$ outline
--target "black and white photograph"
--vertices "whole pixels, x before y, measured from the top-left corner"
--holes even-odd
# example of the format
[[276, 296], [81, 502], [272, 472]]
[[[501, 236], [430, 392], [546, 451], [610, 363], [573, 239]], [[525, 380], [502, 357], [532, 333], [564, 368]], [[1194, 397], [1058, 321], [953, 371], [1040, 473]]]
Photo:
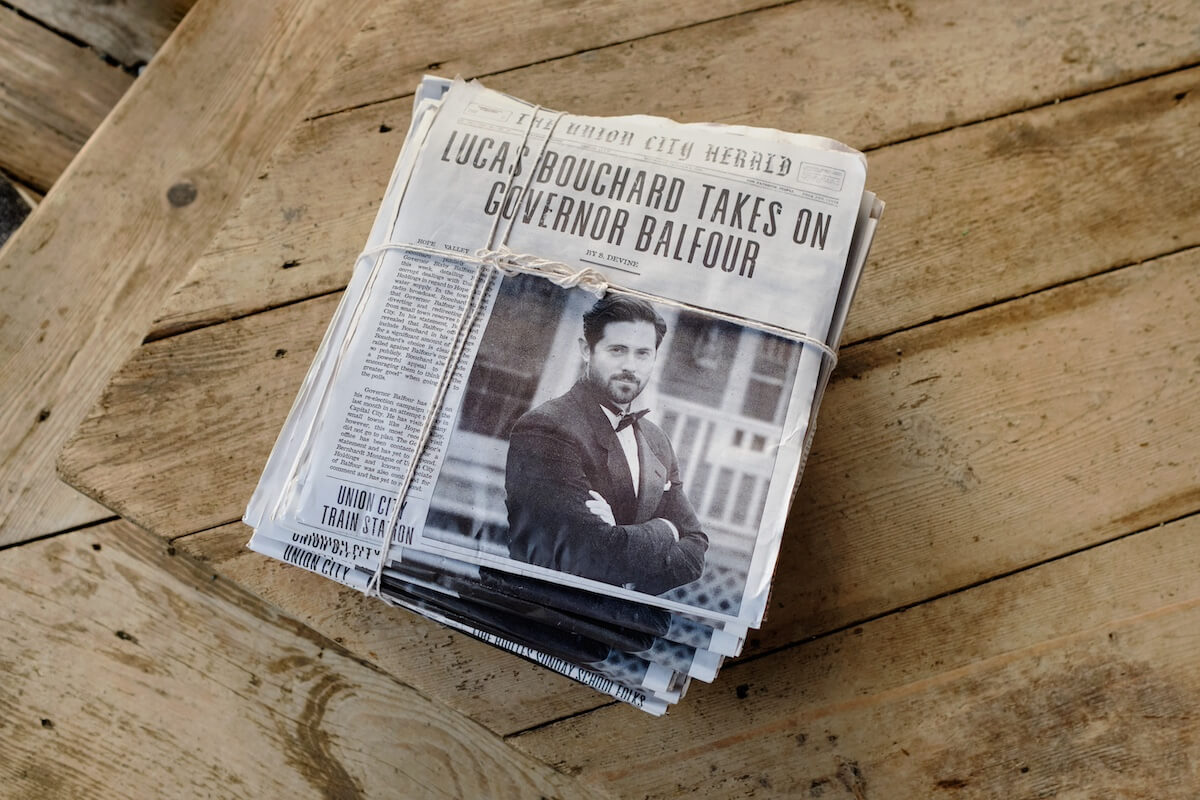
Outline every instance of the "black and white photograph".
[[469, 376], [424, 527], [425, 539], [483, 554], [502, 568], [527, 564], [722, 614], [738, 615], [775, 462], [801, 348], [797, 343], [696, 312], [610, 292], [602, 298], [582, 289], [564, 289], [539, 276], [519, 275], [504, 278]]

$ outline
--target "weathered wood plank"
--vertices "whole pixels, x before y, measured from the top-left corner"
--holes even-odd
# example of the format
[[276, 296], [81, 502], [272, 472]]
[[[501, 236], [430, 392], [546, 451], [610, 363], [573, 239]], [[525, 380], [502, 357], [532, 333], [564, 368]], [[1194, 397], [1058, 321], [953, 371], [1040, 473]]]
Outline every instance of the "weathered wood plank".
[[1093, 91], [1197, 63], [1200, 52], [1194, 29], [1200, 17], [1195, 5], [1184, 0], [1116, 6], [1097, 0], [1025, 0], [982, 7], [967, 0], [918, 0], [909, 3], [806, 0], [588, 53], [552, 64], [536, 65], [490, 78], [496, 88], [558, 108], [589, 114], [652, 113], [687, 121], [711, 121], [757, 125], [822, 134], [865, 149]]
[[[1187, 71], [878, 150], [870, 154], [870, 186], [890, 203], [847, 333], [849, 341], [891, 331], [1109, 268], [1200, 243], [1200, 179], [1163, 154], [1194, 152], [1200, 145], [1200, 69]], [[151, 336], [160, 336], [340, 288], [367, 233], [399, 146], [399, 133], [378, 134], [381, 122], [402, 131], [408, 120], [407, 101], [340, 114], [300, 126], [276, 152], [263, 180], [256, 181], [160, 314]], [[1139, 193], [1139, 203], [1128, 203], [1130, 190]]]
[[594, 793], [511, 748], [477, 724], [428, 699], [187, 559], [168, 555], [160, 541], [126, 523], [114, 523], [8, 551], [0, 561], [0, 592], [6, 612], [0, 631], [0, 777], [7, 797], [340, 797], [484, 797], [577, 796]]
[[182, 281], [164, 301], [149, 332], [149, 338], [158, 338], [346, 287], [356, 253], [361, 252], [411, 119], [411, 99], [339, 114], [299, 125], [280, 145]]
[[1183, 253], [1103, 275], [846, 350], [822, 409], [816, 441], [786, 527], [778, 574], [787, 576], [772, 599], [770, 628], [763, 632], [762, 645], [789, 641], [854, 622], [1200, 509], [1200, 421], [1192, 411], [1200, 398], [1197, 365], [1200, 354], [1200, 247]]
[[1050, 286], [1200, 244], [1200, 177], [1176, 170], [1174, 153], [1200, 152], [1200, 69], [1193, 69], [879, 150], [869, 158], [888, 210], [847, 326], [847, 341], [855, 341], [1018, 296]]
[[138, 343], [166, 292], [182, 278], [193, 259], [301, 109], [301, 99], [314, 89], [318, 66], [331, 59], [369, 1], [285, 0], [247, 5], [226, 0], [212, 0], [197, 6], [93, 137], [53, 191], [6, 245], [0, 261], [0, 295], [5, 301], [0, 322], [0, 498], [0, 544], [94, 520], [100, 511], [56, 480], [53, 463], [58, 450], [83, 417], [106, 380]]
[[727, 665], [717, 684], [697, 686], [663, 724], [628, 717], [609, 707], [508, 740], [565, 771], [630, 797], [818, 797], [822, 800], [875, 797], [1072, 797], [1191, 798], [1200, 782], [1200, 726], [1193, 711], [1200, 697], [1200, 517], [1156, 529], [747, 663]]
[[95, 54], [66, 40], [20, 16], [10, 8], [0, 8], [0, 93], [0, 168], [43, 192], [51, 186], [87, 139], [133, 82], [133, 77], [106, 64]]
[[77, 0], [7, 0], [11, 5], [23, 11], [46, 25], [84, 42], [127, 66], [147, 63], [183, 18], [196, 0], [124, 0], [118, 3]]
[[[145, 345], [112, 378], [95, 407], [63, 449], [58, 470], [70, 484], [88, 487], [89, 494], [112, 510], [163, 537], [171, 538], [239, 519], [341, 294], [302, 303]], [[112, 457], [105, 464], [94, 459], [102, 452]]]
[[[343, 58], [345, 66], [315, 109], [325, 113], [406, 95], [422, 70], [469, 76], [487, 75], [545, 59], [555, 60], [492, 79], [500, 88], [581, 113], [659, 113], [689, 121], [725, 121], [823, 133], [865, 148], [1111, 86], [1197, 62], [1196, 7], [1185, 0], [1165, 0], [1116, 6], [1095, 0], [990, 4], [986, 9], [966, 0], [858, 3], [804, 0], [695, 25], [706, 15], [719, 16], [734, 11], [733, 5], [685, 11], [677, 4], [628, 7], [622, 3], [603, 9], [562, 6], [533, 10], [508, 2], [496, 14], [510, 34], [497, 37], [492, 14], [445, 14], [447, 31], [478, 32], [498, 53], [456, 48], [457, 33], [434, 50], [408, 42], [403, 32], [411, 12], [398, 4], [382, 8], [375, 29], [359, 36]], [[591, 26], [615, 26], [614, 36], [638, 39], [603, 48]], [[687, 28], [645, 36], [657, 27], [683, 27]]]
[[322, 115], [409, 95], [423, 74], [430, 72], [451, 76], [477, 77], [649, 36], [771, 5], [778, 0], [714, 0], [706, 3], [640, 2], [636, 0], [611, 0], [605, 3], [531, 3], [524, 0], [497, 0], [488, 4], [484, 12], [475, 0], [445, 0], [432, 15], [424, 4], [394, 1], [380, 3], [338, 60], [338, 69], [309, 108], [308, 115]]
[[[314, 575], [246, 550], [251, 530], [240, 522], [174, 540], [173, 546], [206, 562], [214, 571], [251, 590], [274, 607], [288, 609], [304, 623], [432, 698], [451, 707], [500, 735], [514, 732], [569, 714], [593, 708], [607, 698], [549, 671], [497, 649]], [[624, 709], [632, 716], [642, 712]]]
[[[821, 414], [820, 430], [788, 525], [776, 591], [762, 645], [774, 645], [838, 627], [1200, 508], [1200, 472], [1193, 455], [1200, 450], [1195, 357], [1200, 345], [1200, 248], [1177, 255], [1108, 273], [997, 306], [846, 349]], [[239, 518], [336, 299], [327, 297], [151, 343], [121, 370], [63, 455], [63, 474], [111, 507], [163, 536], [177, 536]]]

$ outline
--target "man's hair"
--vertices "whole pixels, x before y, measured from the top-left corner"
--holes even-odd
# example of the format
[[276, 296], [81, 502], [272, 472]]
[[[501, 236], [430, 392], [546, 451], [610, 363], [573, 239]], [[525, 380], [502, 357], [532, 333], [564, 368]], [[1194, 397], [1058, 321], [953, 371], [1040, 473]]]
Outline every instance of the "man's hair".
[[653, 324], [656, 332], [656, 348], [660, 345], [667, 329], [666, 322], [648, 302], [635, 298], [609, 293], [595, 303], [593, 307], [583, 315], [583, 335], [589, 349], [593, 349], [603, 336], [607, 324], [615, 322], [648, 322]]

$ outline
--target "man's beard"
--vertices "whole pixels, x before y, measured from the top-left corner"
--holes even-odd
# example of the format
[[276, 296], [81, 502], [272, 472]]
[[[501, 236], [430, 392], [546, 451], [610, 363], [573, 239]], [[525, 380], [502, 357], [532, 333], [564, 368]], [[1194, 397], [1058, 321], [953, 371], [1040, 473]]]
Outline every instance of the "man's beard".
[[632, 373], [626, 372], [620, 372], [604, 377], [597, 376], [589, 367], [587, 375], [589, 382], [610, 401], [619, 406], [625, 406], [630, 403], [640, 395], [645, 384]]

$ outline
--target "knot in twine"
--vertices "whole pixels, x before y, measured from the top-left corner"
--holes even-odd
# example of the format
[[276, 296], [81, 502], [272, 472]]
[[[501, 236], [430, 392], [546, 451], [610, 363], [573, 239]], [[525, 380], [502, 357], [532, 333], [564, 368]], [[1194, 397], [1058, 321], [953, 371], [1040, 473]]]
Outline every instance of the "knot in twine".
[[515, 253], [503, 245], [496, 249], [482, 248], [474, 252], [474, 256], [479, 262], [490, 266], [507, 276], [523, 273], [531, 273], [541, 276], [559, 286], [568, 289], [578, 287], [601, 297], [607, 292], [610, 286], [604, 274], [592, 268], [577, 269], [565, 263], [541, 258], [532, 254]]

